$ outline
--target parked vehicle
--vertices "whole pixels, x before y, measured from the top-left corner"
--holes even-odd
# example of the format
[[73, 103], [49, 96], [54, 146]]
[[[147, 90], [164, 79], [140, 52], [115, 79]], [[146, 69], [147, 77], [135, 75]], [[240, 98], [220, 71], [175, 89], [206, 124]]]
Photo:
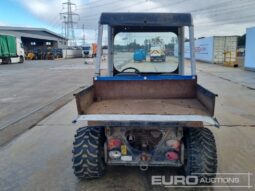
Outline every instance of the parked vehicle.
[[26, 55], [26, 60], [35, 60], [36, 58], [36, 57], [35, 53], [31, 52], [28, 52]]
[[[92, 86], [86, 88], [75, 95], [79, 117], [73, 123], [81, 122], [87, 125], [78, 129], [74, 138], [73, 153], [73, 167], [75, 175], [80, 178], [88, 179], [101, 177], [104, 173], [107, 165], [139, 166], [143, 172], [151, 166], [167, 166], [183, 168], [187, 176], [194, 176], [198, 178], [214, 178], [217, 170], [217, 156], [215, 140], [212, 133], [204, 124], [219, 127], [219, 123], [214, 117], [214, 111], [216, 94], [197, 84], [197, 77], [195, 68], [194, 45], [194, 32], [191, 14], [171, 13], [102, 13], [99, 23], [98, 40], [98, 48], [97, 55], [101, 55], [101, 51], [103, 31], [103, 25], [108, 25], [108, 43], [109, 52], [113, 52], [115, 35], [113, 31], [124, 32], [133, 32], [137, 35], [147, 33], [161, 33], [169, 32], [178, 35], [179, 45], [183, 46], [184, 38], [183, 27], [188, 27], [189, 31], [191, 62], [191, 75], [184, 75], [184, 51], [180, 52], [180, 59], [176, 59], [179, 65], [179, 70], [174, 70], [171, 74], [166, 68], [165, 72], [150, 73], [148, 65], [144, 63], [145, 73], [141, 70], [143, 63], [128, 63], [127, 68], [117, 71], [113, 54], [108, 54], [108, 75], [103, 77], [100, 69], [101, 57], [97, 57], [95, 76]], [[125, 171], [120, 176], [125, 176]], [[131, 54], [122, 54], [128, 56]]]
[[96, 43], [92, 43], [91, 45], [84, 46], [82, 47], [83, 51], [83, 57], [88, 57], [92, 58], [96, 56], [97, 44]]
[[24, 61], [25, 55], [21, 40], [22, 39], [17, 38], [13, 36], [7, 35], [0, 35], [0, 63], [8, 64], [13, 63], [23, 63]]
[[150, 48], [150, 60], [151, 62], [158, 61], [165, 62], [166, 60], [165, 50], [165, 46], [161, 44], [157, 44], [159, 45], [155, 45]]
[[143, 49], [139, 49], [135, 51], [133, 56], [133, 60], [136, 62], [141, 62], [145, 60], [146, 60], [146, 51]]

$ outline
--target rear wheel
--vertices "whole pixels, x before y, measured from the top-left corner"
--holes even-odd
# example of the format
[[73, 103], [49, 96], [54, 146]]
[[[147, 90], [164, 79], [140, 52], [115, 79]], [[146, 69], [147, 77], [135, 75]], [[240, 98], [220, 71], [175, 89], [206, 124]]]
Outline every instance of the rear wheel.
[[102, 177], [105, 171], [104, 152], [104, 144], [105, 140], [104, 129], [103, 127], [84, 127], [77, 130], [73, 147], [73, 165], [74, 173], [77, 177], [87, 179], [97, 178]]
[[184, 168], [185, 170], [185, 174], [188, 176], [197, 176], [200, 180], [203, 178], [208, 179], [213, 178], [216, 176], [217, 168], [217, 153], [215, 141], [214, 137], [212, 133], [209, 129], [205, 128], [189, 128], [185, 130], [184, 135], [184, 141], [186, 150], [185, 155], [185, 164]]
[[22, 56], [20, 56], [20, 60], [19, 63], [24, 63], [24, 57]]
[[8, 58], [7, 60], [7, 64], [11, 64], [12, 63], [11, 58]]
[[11, 58], [9, 57], [5, 58], [4, 58], [2, 62], [4, 64], [11, 64], [12, 62], [11, 63]]

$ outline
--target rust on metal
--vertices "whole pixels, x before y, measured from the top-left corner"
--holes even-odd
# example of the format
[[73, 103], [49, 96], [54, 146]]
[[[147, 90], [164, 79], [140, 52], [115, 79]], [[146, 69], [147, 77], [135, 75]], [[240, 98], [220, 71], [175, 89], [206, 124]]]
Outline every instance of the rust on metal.
[[95, 91], [97, 98], [102, 99], [157, 99], [180, 98], [192, 98], [196, 97], [196, 87], [197, 83], [195, 78], [194, 80], [154, 80], [156, 81], [150, 80], [138, 81], [134, 80], [130, 81], [129, 80], [125, 81], [94, 81]]
[[87, 111], [89, 107], [94, 101], [95, 100], [94, 87], [92, 86], [89, 87], [83, 90], [77, 94], [75, 94], [76, 103], [78, 112], [78, 114], [85, 114]]
[[215, 100], [216, 95], [205, 89], [197, 84], [196, 79], [192, 80], [180, 80], [140, 81], [94, 81], [94, 85], [87, 88], [75, 95], [79, 115], [88, 114], [123, 114], [121, 115], [130, 114], [144, 114], [179, 115], [194, 115], [213, 116]]

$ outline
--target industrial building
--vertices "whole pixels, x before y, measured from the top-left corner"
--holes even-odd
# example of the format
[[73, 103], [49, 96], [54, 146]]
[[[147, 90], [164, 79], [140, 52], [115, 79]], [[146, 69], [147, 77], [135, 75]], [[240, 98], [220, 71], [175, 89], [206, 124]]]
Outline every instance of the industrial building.
[[41, 28], [18, 27], [2, 26], [0, 26], [0, 34], [12, 35], [16, 37], [21, 39], [23, 46], [26, 52], [32, 50], [36, 48], [42, 48], [40, 49], [47, 48], [65, 48], [67, 45], [67, 39], [64, 37], [47, 29]]

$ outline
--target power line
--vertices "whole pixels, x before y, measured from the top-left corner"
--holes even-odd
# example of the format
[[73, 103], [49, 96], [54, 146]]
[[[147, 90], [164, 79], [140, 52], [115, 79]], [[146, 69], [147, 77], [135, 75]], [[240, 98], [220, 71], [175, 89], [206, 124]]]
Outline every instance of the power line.
[[[223, 1], [225, 2], [218, 3], [215, 5], [210, 5], [210, 7], [209, 8], [205, 8], [209, 6], [207, 6], [204, 8], [200, 9], [190, 10], [190, 12], [202, 12], [206, 11], [208, 13], [207, 9], [208, 10], [210, 10], [214, 8], [218, 9], [223, 8], [224, 8], [223, 5], [227, 3], [230, 3], [230, 1]], [[153, 10], [164, 7], [172, 5], [171, 6], [178, 4], [180, 4], [188, 0], [183, 0], [178, 2], [178, 1], [174, 3], [172, 2], [173, 3], [162, 4], [156, 7], [150, 8], [147, 10]], [[140, 5], [141, 7], [141, 4], [138, 4], [140, 3], [136, 1], [136, 3], [130, 6], [128, 6], [122, 7], [125, 9]], [[83, 18], [92, 18], [99, 15], [100, 14], [95, 14], [91, 15], [92, 14], [88, 15], [84, 15]], [[87, 8], [91, 9], [93, 8], [97, 8], [103, 6], [105, 6], [105, 3], [99, 5], [86, 7]], [[240, 6], [243, 2], [247, 1], [251, 3], [253, 1], [247, 0], [242, 0], [238, 5]], [[115, 3], [111, 3], [111, 4], [113, 7]], [[94, 2], [91, 2], [89, 3], [93, 5]], [[144, 0], [142, 1], [145, 1], [141, 3], [143, 3], [147, 2]], [[119, 4], [119, 2], [118, 0], [116, 4]], [[106, 2], [109, 4], [109, 1]], [[104, 2], [105, 1], [100, 1], [102, 2]], [[100, 2], [99, 1], [95, 1], [98, 2]], [[113, 2], [115, 1], [110, 1]]]
[[[142, 5], [140, 4], [136, 1], [136, 2], [130, 5], [126, 6], [122, 7], [124, 6], [119, 7], [119, 6], [116, 7], [113, 5], [117, 4], [115, 5], [121, 5], [118, 0], [117, 3], [112, 3], [110, 7], [110, 8], [115, 7], [116, 11], [117, 10], [119, 11], [124, 9], [128, 10], [126, 9], [133, 7], [137, 7], [138, 5]], [[95, 13], [97, 14], [84, 15], [80, 18], [83, 18], [89, 19], [92, 18], [99, 17], [100, 13]], [[145, 2], [144, 0], [140, 0], [141, 3], [145, 3]], [[93, 8], [97, 8], [99, 7], [95, 7]]]
[[[58, 12], [57, 14], [52, 16], [51, 19], [49, 19], [48, 23], [49, 21], [48, 25], [49, 27], [53, 27], [53, 28], [61, 26], [60, 25], [60, 23], [61, 19], [60, 21], [61, 17], [60, 19], [59, 14]], [[63, 23], [62, 24], [63, 26]]]
[[73, 3], [72, 4], [71, 0], [67, 0], [67, 2], [63, 3], [63, 7], [67, 8], [66, 9], [66, 11], [61, 13], [60, 14], [62, 20], [63, 18], [63, 22], [65, 31], [64, 33], [66, 38], [69, 39], [69, 44], [72, 46], [76, 46], [75, 35], [74, 29], [74, 25], [78, 23], [75, 21], [74, 20], [74, 16], [77, 16], [79, 19], [79, 14], [73, 12], [73, 7], [77, 5]]
[[201, 27], [216, 26], [224, 24], [236, 24], [240, 23], [247, 22], [255, 23], [254, 16], [255, 18], [255, 14], [251, 14], [253, 15], [249, 15], [242, 17], [237, 18], [233, 17], [228, 19], [221, 20], [223, 21], [218, 21], [203, 23], [202, 24], [198, 23], [195, 25]]
[[[209, 19], [214, 18], [212, 22], [199, 22], [195, 24], [198, 25], [205, 24], [207, 25], [211, 23], [223, 22], [231, 20], [236, 21], [243, 18], [252, 18], [253, 14], [251, 15], [247, 13], [251, 13], [249, 12], [242, 12], [242, 10], [246, 10], [247, 7], [251, 8], [252, 4], [253, 5], [255, 6], [255, 3], [251, 4], [243, 4], [242, 6], [240, 5], [237, 7], [231, 7], [231, 9], [228, 8], [224, 10], [221, 12], [214, 11], [210, 17], [208, 17]], [[236, 16], [231, 14], [231, 13], [236, 12], [234, 11], [238, 11], [242, 13], [237, 17]], [[241, 17], [241, 14], [245, 14], [243, 15]], [[217, 18], [220, 17], [222, 18]], [[224, 16], [226, 17], [223, 17]]]
[[52, 19], [49, 25], [51, 27], [55, 27], [59, 25], [61, 20], [61, 18], [59, 18], [59, 15], [57, 15], [53, 18], [55, 19]]
[[[79, 6], [78, 10], [87, 9], [87, 8], [90, 9], [101, 7], [106, 5], [105, 1], [104, 3], [97, 5], [98, 4], [94, 5], [92, 3], [92, 6], [88, 5], [88, 4], [81, 6]], [[107, 3], [107, 4], [115, 2], [119, 4], [119, 0], [108, 0]], [[102, 1], [101, 1], [99, 2], [104, 2]]]
[[[247, 0], [243, 0], [238, 3], [238, 6], [237, 4], [233, 4], [231, 0], [224, 0], [226, 1], [216, 2], [214, 3], [216, 4], [205, 6], [202, 8], [198, 8], [191, 10], [187, 10], [187, 11], [192, 13], [195, 15], [209, 15], [208, 19], [212, 18], [216, 18], [225, 15], [230, 15], [232, 11], [236, 10], [240, 12], [244, 9], [253, 5], [254, 5], [253, 1]], [[115, 5], [121, 5], [120, 3], [115, 0], [112, 0], [110, 4], [113, 8], [114, 6], [117, 11], [126, 10], [133, 7], [143, 7], [143, 4], [147, 2], [145, 0], [137, 1], [133, 4], [123, 7], [124, 6], [119, 6], [115, 7]], [[87, 4], [83, 6], [79, 6], [79, 10], [85, 9], [85, 8], [89, 9], [102, 7], [109, 3], [109, 1], [105, 1], [101, 0], [101, 1], [97, 0], [99, 1], [94, 1], [86, 3]], [[161, 8], [169, 8], [169, 6], [175, 6], [183, 3], [188, 0], [181, 0], [183, 1], [178, 1], [170, 3], [169, 2], [165, 3], [161, 3], [161, 4], [151, 8], [148, 8], [147, 11], [153, 10]], [[93, 24], [94, 20], [100, 16], [99, 12], [95, 14], [85, 15], [81, 18], [86, 18], [82, 20], [85, 22], [84, 23], [88, 24]], [[207, 26], [211, 24], [215, 24], [216, 21], [217, 22], [218, 18], [215, 22], [205, 22], [199, 23], [196, 25], [203, 26], [204, 23]], [[224, 19], [220, 18], [220, 22], [224, 24], [224, 22], [229, 22], [231, 21]], [[240, 17], [244, 19], [246, 18], [247, 19], [251, 17]]]
[[253, 1], [249, 0], [243, 0], [237, 4], [229, 4], [231, 5], [226, 7], [226, 4], [228, 4], [234, 1], [232, 0], [227, 0], [229, 1], [225, 1], [218, 3], [213, 4], [215, 5], [205, 6], [206, 7], [190, 10], [188, 11], [194, 13], [198, 12], [200, 13], [204, 12], [208, 13], [208, 11], [212, 11], [214, 12], [218, 10], [218, 11], [222, 9], [224, 10], [225, 8], [225, 10], [231, 8], [231, 6], [234, 6], [232, 5], [237, 6], [235, 5], [239, 6], [246, 2], [248, 3], [250, 2], [254, 3]]
[[[153, 10], [161, 8], [165, 8], [171, 5], [172, 6], [174, 5], [175, 6], [179, 4], [181, 4], [187, 1], [188, 0], [183, 0], [181, 1], [176, 1], [175, 3], [171, 2], [171, 3], [168, 2], [164, 4], [161, 4], [158, 6], [150, 8], [147, 9], [147, 11]], [[140, 6], [141, 8], [141, 3], [146, 3], [147, 1], [142, 0], [144, 1], [139, 4], [139, 2], [137, 2], [134, 4], [129, 5], [129, 6], [121, 7], [117, 7], [115, 8], [119, 11], [125, 9], [127, 10], [129, 8], [136, 7]], [[100, 13], [96, 13], [98, 14], [88, 15], [83, 15], [82, 18], [86, 18], [85, 22], [87, 20], [94, 19], [94, 18], [99, 16]], [[89, 8], [95, 8], [100, 7], [98, 6], [92, 6]], [[194, 12], [198, 10], [193, 10], [192, 9], [192, 13], [194, 11]], [[110, 5], [114, 6], [114, 2], [113, 4]], [[104, 6], [105, 4], [101, 5], [100, 6]], [[119, 4], [119, 1], [116, 3]], [[203, 8], [204, 9], [199, 9], [201, 10], [205, 9]], [[224, 4], [226, 3], [225, 1]], [[219, 4], [220, 5], [223, 3]], [[213, 7], [215, 7], [214, 5]], [[239, 4], [240, 6], [240, 3]], [[211, 10], [211, 7], [210, 8]]]
[[[133, 7], [137, 7], [140, 6], [141, 8], [142, 4], [149, 2], [145, 0], [140, 0], [140, 2], [135, 1], [137, 2], [135, 3], [134, 3], [128, 6], [120, 7], [115, 7], [115, 9], [119, 11], [124, 10], [126, 10]], [[99, 18], [100, 13], [96, 13], [98, 14], [89, 15], [87, 16], [85, 15], [80, 18], [86, 18], [85, 21], [95, 19], [97, 17]], [[181, 4], [182, 3], [188, 0], [183, 0], [181, 1], [176, 1], [175, 3], [171, 3], [171, 5]], [[155, 9], [157, 7], [155, 7], [147, 9], [147, 11]], [[164, 7], [165, 4], [161, 5], [163, 4], [159, 5], [162, 7], [160, 8]], [[120, 4], [118, 0], [117, 4]], [[112, 3], [111, 6], [114, 6]], [[169, 5], [169, 3], [166, 4]], [[158, 6], [157, 8], [159, 8]], [[84, 22], [84, 19], [83, 20]]]
[[[100, 3], [103, 2], [105, 4], [106, 3], [110, 0], [107, 0], [103, 1], [105, 0], [93, 0], [95, 1], [87, 2], [86, 3], [86, 4], [81, 3], [81, 7], [84, 7], [92, 4], [93, 5], [98, 3], [99, 1]], [[106, 1], [108, 1], [106, 2], [104, 1]]]
[[[215, 17], [225, 15], [229, 16], [230, 15], [235, 11], [241, 12], [243, 10], [250, 7], [255, 4], [254, 2], [249, 2], [251, 3], [238, 4], [238, 6], [228, 7], [227, 8], [225, 7], [222, 8], [222, 7], [215, 10], [207, 11], [205, 13], [201, 12], [197, 12], [197, 15], [206, 15], [210, 15], [210, 17]], [[193, 11], [191, 10], [190, 12], [195, 15]]]

